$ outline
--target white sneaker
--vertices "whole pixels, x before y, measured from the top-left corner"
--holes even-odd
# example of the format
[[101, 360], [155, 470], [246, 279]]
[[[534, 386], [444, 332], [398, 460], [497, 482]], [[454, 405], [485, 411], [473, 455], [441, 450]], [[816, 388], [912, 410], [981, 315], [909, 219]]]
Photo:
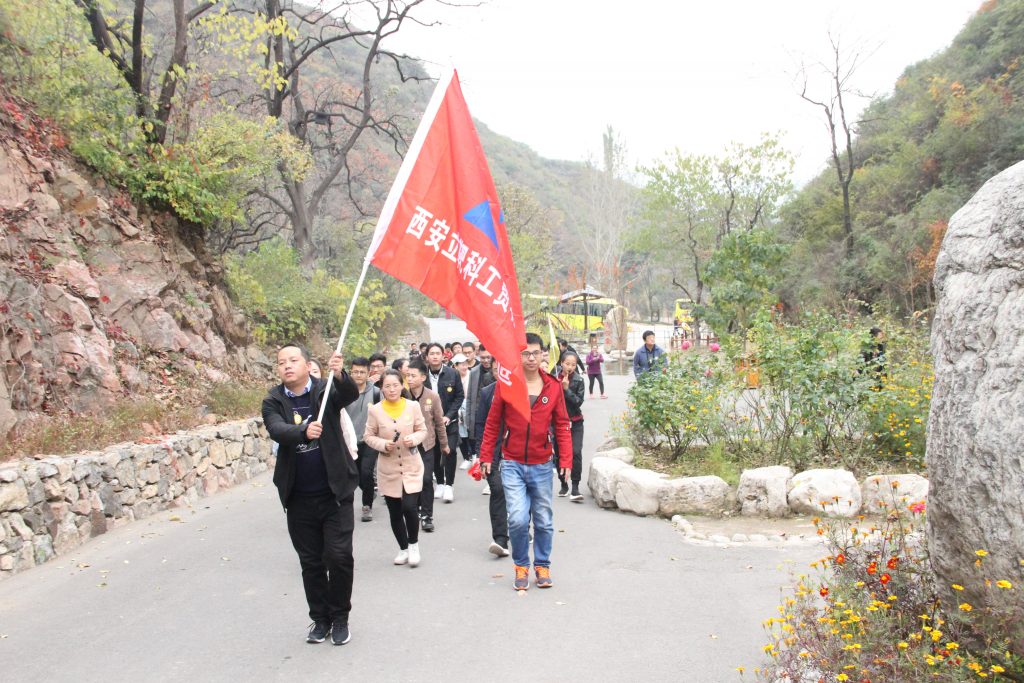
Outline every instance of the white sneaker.
[[418, 543], [414, 544], [410, 544], [408, 549], [407, 560], [410, 567], [416, 567], [419, 565], [421, 558]]
[[487, 551], [497, 557], [506, 557], [510, 555], [509, 551], [504, 547], [494, 541], [492, 541]]
[[460, 469], [463, 470], [468, 470], [471, 465], [471, 461], [467, 460], [463, 460], [462, 464], [460, 465]]
[[485, 481], [483, 486], [482, 495], [486, 496], [491, 495], [491, 490], [489, 485], [490, 484]]
[[436, 484], [434, 490], [434, 499], [437, 500], [442, 498], [443, 493], [445, 486], [441, 484]]
[[410, 552], [407, 550], [401, 550], [394, 559], [394, 565], [404, 565], [410, 562]]
[[445, 503], [449, 503], [453, 502], [454, 497], [453, 492], [453, 486], [449, 485], [444, 486], [444, 490], [442, 498]]

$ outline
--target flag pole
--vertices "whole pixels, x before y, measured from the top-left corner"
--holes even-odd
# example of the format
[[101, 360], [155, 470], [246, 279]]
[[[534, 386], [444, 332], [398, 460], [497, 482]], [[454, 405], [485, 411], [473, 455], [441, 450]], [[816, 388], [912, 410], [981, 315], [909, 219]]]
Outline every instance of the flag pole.
[[[370, 265], [370, 259], [368, 255], [363, 264], [362, 270], [355, 287], [353, 294], [352, 300], [346, 313], [342, 331], [336, 346], [335, 353], [340, 353], [342, 349], [359, 296]], [[333, 372], [331, 372], [332, 378], [327, 384], [319, 411], [317, 421], [322, 423], [324, 416], [330, 391], [333, 384]]]

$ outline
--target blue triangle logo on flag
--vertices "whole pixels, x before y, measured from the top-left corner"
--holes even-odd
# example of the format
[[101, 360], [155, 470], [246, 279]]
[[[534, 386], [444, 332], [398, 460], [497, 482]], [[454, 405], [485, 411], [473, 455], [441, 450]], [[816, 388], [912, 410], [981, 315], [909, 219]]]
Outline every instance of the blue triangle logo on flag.
[[[497, 237], [496, 228], [490, 208], [490, 202], [485, 200], [471, 209], [462, 217], [469, 223], [485, 234], [490, 241], [494, 244], [496, 250], [500, 252], [500, 247]], [[499, 216], [499, 220], [502, 224], [505, 218], [502, 210]]]

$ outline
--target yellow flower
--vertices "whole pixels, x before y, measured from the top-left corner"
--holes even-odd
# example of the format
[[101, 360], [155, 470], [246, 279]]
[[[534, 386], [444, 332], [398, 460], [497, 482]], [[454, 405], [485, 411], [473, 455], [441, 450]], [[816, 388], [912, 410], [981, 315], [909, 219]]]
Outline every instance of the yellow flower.
[[736, 672], [737, 670], [740, 674], [744, 673], [745, 669], [745, 667], [741, 666], [737, 667], [736, 668]]
[[978, 557], [986, 557], [989, 553], [985, 550], [976, 550], [975, 553]]
[[838, 681], [845, 681], [849, 680], [849, 676], [848, 675], [844, 673], [840, 673], [837, 678]]
[[953, 650], [957, 650], [959, 647], [958, 643], [954, 642], [949, 642], [947, 643], [946, 644], [946, 648], [952, 651]]
[[1013, 587], [1011, 582], [1004, 580], [1000, 580], [995, 583], [1000, 588], [1005, 589], [1009, 589]]
[[957, 584], [952, 584], [952, 588], [957, 591], [963, 591], [964, 589], [965, 588], [961, 585]]
[[959, 605], [959, 609], [966, 612], [970, 612], [973, 608], [972, 607], [969, 603], [964, 602]]
[[991, 665], [990, 670], [994, 673], [1001, 673], [1006, 672], [1004, 668], [998, 665]]
[[909, 647], [908, 643], [902, 641], [897, 644], [898, 649], [903, 650], [907, 649]]

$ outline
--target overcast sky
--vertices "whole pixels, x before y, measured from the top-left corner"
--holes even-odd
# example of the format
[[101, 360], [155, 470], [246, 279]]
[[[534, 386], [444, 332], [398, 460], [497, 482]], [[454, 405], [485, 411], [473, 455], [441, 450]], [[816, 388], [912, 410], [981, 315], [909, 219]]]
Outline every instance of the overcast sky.
[[[796, 161], [796, 181], [805, 183], [823, 167], [830, 148], [820, 112], [798, 98], [800, 63], [814, 64], [829, 57], [828, 31], [864, 55], [853, 84], [866, 93], [888, 93], [904, 68], [946, 47], [979, 5], [981, 0], [717, 0], [651, 0], [626, 3], [595, 0], [492, 0], [477, 8], [446, 9], [433, 6], [428, 11], [445, 25], [426, 28], [408, 26], [393, 37], [390, 47], [425, 60], [434, 76], [450, 64], [458, 69], [471, 113], [495, 131], [525, 143], [545, 157], [580, 161], [598, 157], [603, 129], [609, 124], [622, 134], [634, 163], [647, 163], [675, 147], [686, 153], [717, 153], [731, 141], [755, 143], [763, 131], [779, 131]], [[811, 86], [826, 87], [822, 75], [811, 71]]]

